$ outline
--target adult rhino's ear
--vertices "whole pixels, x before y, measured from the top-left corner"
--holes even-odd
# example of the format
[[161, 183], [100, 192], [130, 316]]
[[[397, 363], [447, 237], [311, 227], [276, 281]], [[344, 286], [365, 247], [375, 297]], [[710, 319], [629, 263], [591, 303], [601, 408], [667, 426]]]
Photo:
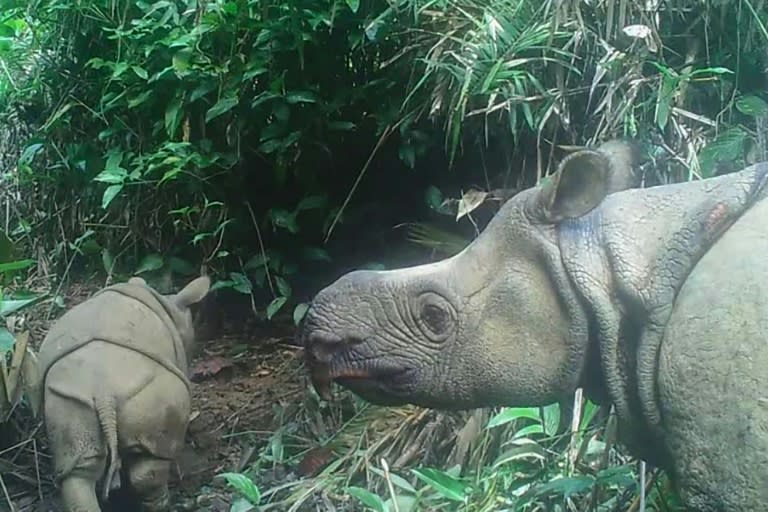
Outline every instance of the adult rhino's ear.
[[147, 285], [146, 281], [142, 278], [137, 276], [133, 277], [132, 277], [128, 280], [128, 284], [136, 285], [147, 286]]
[[581, 150], [566, 157], [561, 163], [557, 171], [548, 182], [543, 185], [537, 197], [536, 214], [543, 222], [556, 223], [566, 219], [579, 217], [586, 214], [598, 206], [609, 193], [609, 184], [611, 165], [605, 154], [594, 150]]
[[211, 283], [209, 276], [202, 276], [192, 281], [177, 294], [174, 296], [174, 301], [179, 308], [187, 308], [191, 305], [199, 302], [206, 296], [210, 289]]

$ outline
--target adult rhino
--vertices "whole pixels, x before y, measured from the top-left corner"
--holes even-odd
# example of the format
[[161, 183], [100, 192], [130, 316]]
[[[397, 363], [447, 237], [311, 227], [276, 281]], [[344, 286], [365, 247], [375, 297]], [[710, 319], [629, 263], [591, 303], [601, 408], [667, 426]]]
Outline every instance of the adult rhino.
[[510, 199], [478, 237], [459, 254], [439, 262], [389, 271], [354, 271], [342, 277], [316, 295], [300, 329], [313, 382], [320, 392], [332, 380], [374, 403], [388, 405], [411, 403], [431, 408], [460, 409], [490, 406], [537, 406], [565, 399], [579, 386], [597, 403], [612, 403], [617, 411], [621, 439], [636, 455], [669, 472], [690, 511], [752, 511], [768, 509], [768, 205], [765, 188], [768, 164], [762, 162], [736, 173], [700, 181], [638, 189], [633, 145], [611, 140], [596, 149], [581, 150], [564, 159], [553, 178]]

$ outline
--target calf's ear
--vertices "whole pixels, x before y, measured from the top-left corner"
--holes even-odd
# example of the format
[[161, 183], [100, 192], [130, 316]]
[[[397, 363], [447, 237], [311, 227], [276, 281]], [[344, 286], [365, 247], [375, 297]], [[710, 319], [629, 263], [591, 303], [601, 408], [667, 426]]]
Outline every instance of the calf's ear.
[[609, 159], [603, 154], [594, 150], [581, 150], [566, 157], [561, 163], [557, 171], [541, 188], [536, 199], [536, 212], [541, 221], [552, 223], [556, 223], [566, 219], [579, 217], [588, 213], [599, 205], [609, 193], [609, 185], [611, 166]]
[[147, 286], [146, 282], [143, 278], [136, 276], [129, 278], [128, 283], [130, 284], [143, 286]]
[[201, 276], [192, 281], [186, 286], [174, 297], [174, 301], [179, 308], [187, 308], [191, 305], [199, 302], [206, 296], [210, 289], [211, 283], [209, 276]]

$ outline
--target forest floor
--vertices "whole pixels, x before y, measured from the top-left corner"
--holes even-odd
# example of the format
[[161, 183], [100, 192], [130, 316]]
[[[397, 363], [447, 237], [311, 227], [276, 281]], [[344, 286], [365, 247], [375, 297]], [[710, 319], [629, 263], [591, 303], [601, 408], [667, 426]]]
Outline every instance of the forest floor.
[[[200, 342], [200, 349], [190, 366], [190, 375], [193, 382], [193, 409], [185, 446], [171, 477], [172, 510], [223, 512], [230, 510], [231, 492], [217, 473], [242, 471], [251, 461], [259, 446], [267, 442], [276, 427], [275, 411], [301, 402], [307, 387], [307, 380], [301, 369], [301, 350], [293, 344], [294, 326], [288, 321], [261, 325], [247, 306], [237, 305], [214, 321], [215, 327], [206, 326], [207, 335]], [[18, 512], [57, 512], [61, 510], [51, 476], [51, 463], [40, 418], [32, 418], [28, 412], [14, 422], [15, 432], [0, 431], [0, 509]], [[42, 321], [49, 306], [32, 311], [28, 322], [36, 348], [42, 340], [51, 322]], [[115, 512], [135, 510], [133, 501], [118, 492], [110, 501], [110, 511]], [[72, 287], [65, 302], [68, 308], [86, 299], [94, 291], [85, 287]]]

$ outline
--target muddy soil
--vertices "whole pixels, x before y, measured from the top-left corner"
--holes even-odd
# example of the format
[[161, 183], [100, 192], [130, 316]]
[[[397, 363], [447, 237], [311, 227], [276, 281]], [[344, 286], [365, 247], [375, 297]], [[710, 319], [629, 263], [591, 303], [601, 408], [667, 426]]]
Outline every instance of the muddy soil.
[[[193, 382], [193, 411], [185, 446], [171, 477], [172, 500], [176, 511], [225, 512], [230, 510], [231, 493], [217, 474], [244, 469], [275, 428], [274, 407], [299, 402], [306, 391], [307, 380], [301, 370], [300, 349], [293, 344], [294, 328], [289, 318], [268, 324], [257, 320], [246, 304], [225, 301], [206, 308], [220, 313], [203, 326], [200, 350], [191, 363], [191, 378]], [[16, 457], [12, 449], [0, 447], [0, 468], [13, 468], [2, 481], [7, 489], [0, 491], [0, 511], [13, 510], [20, 512], [60, 512], [60, 507], [50, 479], [50, 459], [46, 453], [47, 445], [43, 431], [37, 420], [28, 422], [29, 438], [17, 442], [28, 444], [34, 439], [37, 446], [33, 456], [22, 454]], [[113, 493], [107, 511], [124, 512], [137, 510], [136, 504], [126, 492]], [[69, 307], [87, 298], [93, 290], [84, 288], [73, 288], [66, 302]], [[36, 346], [42, 340], [49, 322], [30, 322]]]

